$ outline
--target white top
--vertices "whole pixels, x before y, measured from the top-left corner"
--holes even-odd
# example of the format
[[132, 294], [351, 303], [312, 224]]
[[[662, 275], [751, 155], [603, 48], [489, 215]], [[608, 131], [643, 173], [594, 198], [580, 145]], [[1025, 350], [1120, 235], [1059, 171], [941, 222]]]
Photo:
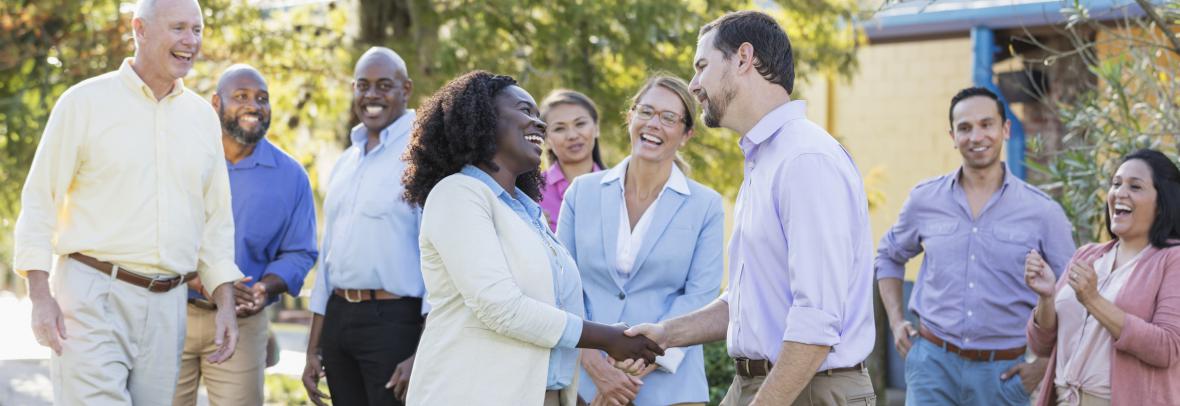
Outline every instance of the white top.
[[[687, 179], [680, 169], [674, 165], [668, 179], [654, 201], [643, 213], [633, 229], [630, 226], [630, 217], [626, 203], [625, 193], [626, 171], [631, 157], [627, 157], [603, 176], [601, 183], [608, 183], [618, 179], [619, 192], [623, 197], [620, 201], [619, 210], [620, 210], [616, 251], [615, 269], [619, 278], [624, 284], [631, 278], [634, 264], [654, 215], [658, 210], [661, 198], [665, 191], [670, 189], [685, 195], [690, 195]], [[675, 373], [684, 356], [683, 350], [676, 348], [667, 348], [664, 356], [657, 357], [656, 363], [671, 373]]]
[[[1058, 321], [1056, 376], [1054, 385], [1074, 392], [1070, 399], [1081, 399], [1075, 391], [1079, 390], [1100, 398], [1109, 399], [1111, 395], [1110, 386], [1110, 354], [1113, 349], [1113, 340], [1108, 330], [1089, 314], [1078, 300], [1072, 287], [1067, 285], [1056, 295], [1055, 302]], [[1117, 269], [1113, 268], [1118, 249], [1117, 245], [1094, 262], [1099, 292], [1104, 299], [1113, 301], [1133, 272], [1144, 249]]]

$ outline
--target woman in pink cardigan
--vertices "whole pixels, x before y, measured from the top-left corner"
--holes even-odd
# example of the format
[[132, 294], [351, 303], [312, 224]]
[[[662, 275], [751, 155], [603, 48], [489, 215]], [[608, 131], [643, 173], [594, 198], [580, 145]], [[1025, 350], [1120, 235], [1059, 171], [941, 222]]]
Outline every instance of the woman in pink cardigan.
[[1163, 154], [1154, 150], [1141, 150], [1126, 156], [1112, 179], [1106, 202], [1106, 228], [1115, 240], [1101, 244], [1090, 244], [1078, 249], [1059, 282], [1035, 250], [1026, 259], [1025, 283], [1040, 296], [1027, 330], [1029, 347], [1038, 355], [1050, 357], [1038, 405], [1180, 405], [1180, 245], [1180, 173], [1175, 164]]

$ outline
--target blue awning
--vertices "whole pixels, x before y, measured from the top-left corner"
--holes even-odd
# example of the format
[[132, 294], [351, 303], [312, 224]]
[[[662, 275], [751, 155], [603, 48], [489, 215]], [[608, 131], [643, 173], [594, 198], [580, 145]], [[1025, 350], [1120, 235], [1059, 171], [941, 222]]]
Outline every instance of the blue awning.
[[[947, 36], [967, 36], [971, 28], [981, 26], [996, 30], [1025, 27], [1029, 28], [1060, 24], [1067, 20], [1062, 10], [1072, 6], [1072, 1], [1018, 0], [906, 0], [886, 6], [875, 14], [873, 19], [862, 24], [870, 42], [894, 41], [912, 37]], [[1142, 16], [1143, 12], [1133, 0], [1081, 0], [1092, 19], [1108, 20]]]

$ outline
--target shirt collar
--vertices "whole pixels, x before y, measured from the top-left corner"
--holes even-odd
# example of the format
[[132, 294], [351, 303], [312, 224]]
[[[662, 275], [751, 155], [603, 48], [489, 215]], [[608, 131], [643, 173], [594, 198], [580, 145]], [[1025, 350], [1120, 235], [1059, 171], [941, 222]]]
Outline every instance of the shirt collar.
[[[1000, 189], [1003, 190], [1017, 179], [1005, 162], [1001, 162], [1001, 166], [1004, 172], [1003, 181]], [[961, 176], [964, 168], [961, 165], [948, 180], [952, 187], [958, 185]]]
[[793, 100], [779, 106], [765, 115], [742, 137], [755, 145], [760, 144], [776, 135], [785, 124], [793, 120], [805, 118], [806, 106], [806, 101], [802, 100]]
[[[138, 92], [151, 100], [156, 101], [156, 97], [151, 89], [135, 71], [132, 65], [134, 58], [125, 58], [122, 63], [118, 71], [118, 76], [122, 78], [123, 82], [133, 91]], [[185, 90], [182, 78], [176, 78], [170, 92], [163, 98], [169, 98], [174, 97], [182, 93]]]
[[[415, 110], [411, 109], [407, 109], [403, 114], [392, 123], [381, 131], [379, 135], [379, 146], [383, 146], [400, 139], [402, 135], [408, 135], [415, 116]], [[363, 147], [367, 141], [367, 129], [362, 123], [355, 126], [351, 131], [350, 138], [352, 145]]]
[[272, 168], [277, 167], [274, 155], [274, 147], [270, 144], [266, 138], [262, 138], [256, 145], [252, 153], [236, 164], [230, 163], [230, 167], [238, 169], [248, 168], [261, 165]]
[[[565, 181], [566, 179], [564, 174], [560, 167], [560, 163], [554, 162], [545, 173], [545, 182], [547, 186], [555, 185], [561, 181]], [[592, 166], [591, 173], [602, 170], [597, 163], [593, 163]]]
[[[677, 165], [673, 164], [671, 173], [663, 189], [669, 189], [686, 196], [691, 194], [686, 177]], [[600, 184], [606, 184], [611, 183], [620, 179], [625, 179], [626, 170], [631, 157], [627, 156], [624, 160], [604, 174]]]
[[461, 169], [459, 173], [478, 179], [490, 188], [495, 195], [504, 200], [513, 200], [522, 203], [531, 216], [539, 216], [540, 212], [539, 204], [518, 188], [514, 188], [517, 198], [513, 198], [491, 175], [472, 165], [468, 164]]

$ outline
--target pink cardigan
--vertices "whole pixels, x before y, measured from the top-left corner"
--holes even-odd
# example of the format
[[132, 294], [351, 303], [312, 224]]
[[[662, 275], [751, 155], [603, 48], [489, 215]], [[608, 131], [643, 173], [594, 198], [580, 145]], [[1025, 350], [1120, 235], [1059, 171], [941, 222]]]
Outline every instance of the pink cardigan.
[[[1149, 246], [1139, 261], [1134, 273], [1115, 298], [1114, 304], [1126, 313], [1122, 335], [1113, 342], [1111, 365], [1111, 381], [1112, 405], [1180, 405], [1180, 246], [1161, 249]], [[1053, 383], [1055, 379], [1057, 329], [1039, 328], [1031, 317], [1027, 327], [1028, 344], [1034, 353], [1041, 357], [1049, 356], [1048, 369], [1040, 386], [1042, 394], [1036, 405], [1048, 406], [1057, 404]], [[1089, 244], [1076, 251], [1070, 263], [1083, 256], [1105, 253], [1115, 245], [1112, 241], [1101, 244]], [[1058, 282], [1058, 291], [1068, 284], [1063, 276]]]

